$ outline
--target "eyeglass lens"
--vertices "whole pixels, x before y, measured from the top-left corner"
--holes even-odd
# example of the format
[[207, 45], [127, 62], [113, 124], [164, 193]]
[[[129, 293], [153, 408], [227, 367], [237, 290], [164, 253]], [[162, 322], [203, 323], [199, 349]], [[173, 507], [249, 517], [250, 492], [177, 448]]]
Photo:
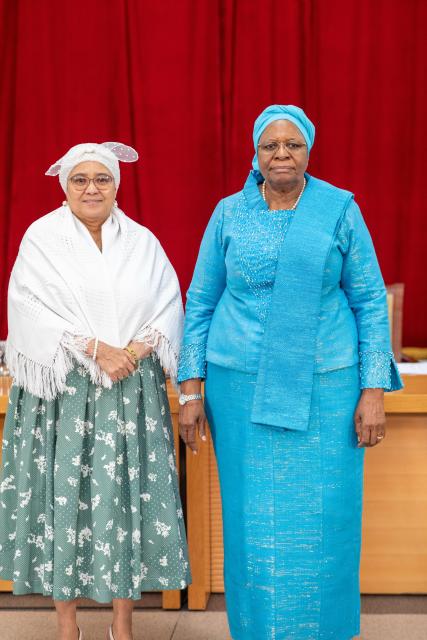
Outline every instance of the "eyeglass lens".
[[90, 179], [85, 176], [76, 175], [71, 177], [70, 181], [74, 188], [78, 190], [85, 190], [89, 185], [92, 180], [97, 189], [107, 189], [111, 184], [113, 180], [111, 176], [102, 174]]

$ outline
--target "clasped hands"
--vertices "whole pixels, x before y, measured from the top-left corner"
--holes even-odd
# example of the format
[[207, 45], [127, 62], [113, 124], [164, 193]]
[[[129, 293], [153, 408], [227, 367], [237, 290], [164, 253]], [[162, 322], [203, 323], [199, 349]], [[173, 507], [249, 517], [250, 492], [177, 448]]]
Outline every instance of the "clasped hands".
[[[132, 341], [127, 345], [136, 355], [137, 359], [133, 357], [132, 353], [122, 348], [113, 347], [99, 340], [96, 357], [96, 361], [99, 366], [111, 379], [114, 383], [127, 377], [135, 371], [138, 365], [138, 361], [147, 357], [152, 352], [152, 348], [144, 343]], [[95, 340], [91, 340], [88, 344], [87, 351], [87, 355], [92, 356], [94, 348]]]

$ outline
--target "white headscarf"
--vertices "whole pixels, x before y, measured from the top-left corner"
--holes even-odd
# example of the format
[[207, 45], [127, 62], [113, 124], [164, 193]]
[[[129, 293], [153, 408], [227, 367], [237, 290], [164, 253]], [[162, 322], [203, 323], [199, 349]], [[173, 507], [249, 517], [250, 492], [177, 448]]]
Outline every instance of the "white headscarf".
[[126, 163], [135, 162], [138, 158], [138, 154], [135, 149], [122, 143], [114, 142], [105, 142], [100, 144], [96, 143], [85, 143], [76, 145], [70, 148], [67, 153], [49, 168], [45, 175], [54, 176], [59, 175], [59, 180], [64, 192], [67, 192], [67, 182], [69, 174], [76, 165], [86, 161], [96, 161], [105, 165], [110, 171], [114, 178], [115, 186], [117, 190], [120, 183], [120, 177], [119, 160]]

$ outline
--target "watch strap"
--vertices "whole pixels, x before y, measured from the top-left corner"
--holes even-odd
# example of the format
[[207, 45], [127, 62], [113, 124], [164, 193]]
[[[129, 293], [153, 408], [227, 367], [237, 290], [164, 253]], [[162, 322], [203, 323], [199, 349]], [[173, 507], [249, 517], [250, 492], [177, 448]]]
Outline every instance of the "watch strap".
[[196, 394], [190, 394], [188, 395], [184, 394], [180, 394], [180, 398], [179, 399], [182, 405], [192, 400], [201, 400], [202, 398], [202, 394], [198, 393]]

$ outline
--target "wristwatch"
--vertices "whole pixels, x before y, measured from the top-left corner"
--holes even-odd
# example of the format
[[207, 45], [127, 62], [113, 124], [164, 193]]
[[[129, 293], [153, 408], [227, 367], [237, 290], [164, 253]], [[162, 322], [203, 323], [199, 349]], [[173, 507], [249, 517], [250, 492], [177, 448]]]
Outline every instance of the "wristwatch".
[[192, 400], [201, 400], [203, 396], [199, 393], [195, 394], [187, 395], [184, 394], [180, 394], [179, 397], [178, 401], [181, 406], [183, 406], [188, 402]]

